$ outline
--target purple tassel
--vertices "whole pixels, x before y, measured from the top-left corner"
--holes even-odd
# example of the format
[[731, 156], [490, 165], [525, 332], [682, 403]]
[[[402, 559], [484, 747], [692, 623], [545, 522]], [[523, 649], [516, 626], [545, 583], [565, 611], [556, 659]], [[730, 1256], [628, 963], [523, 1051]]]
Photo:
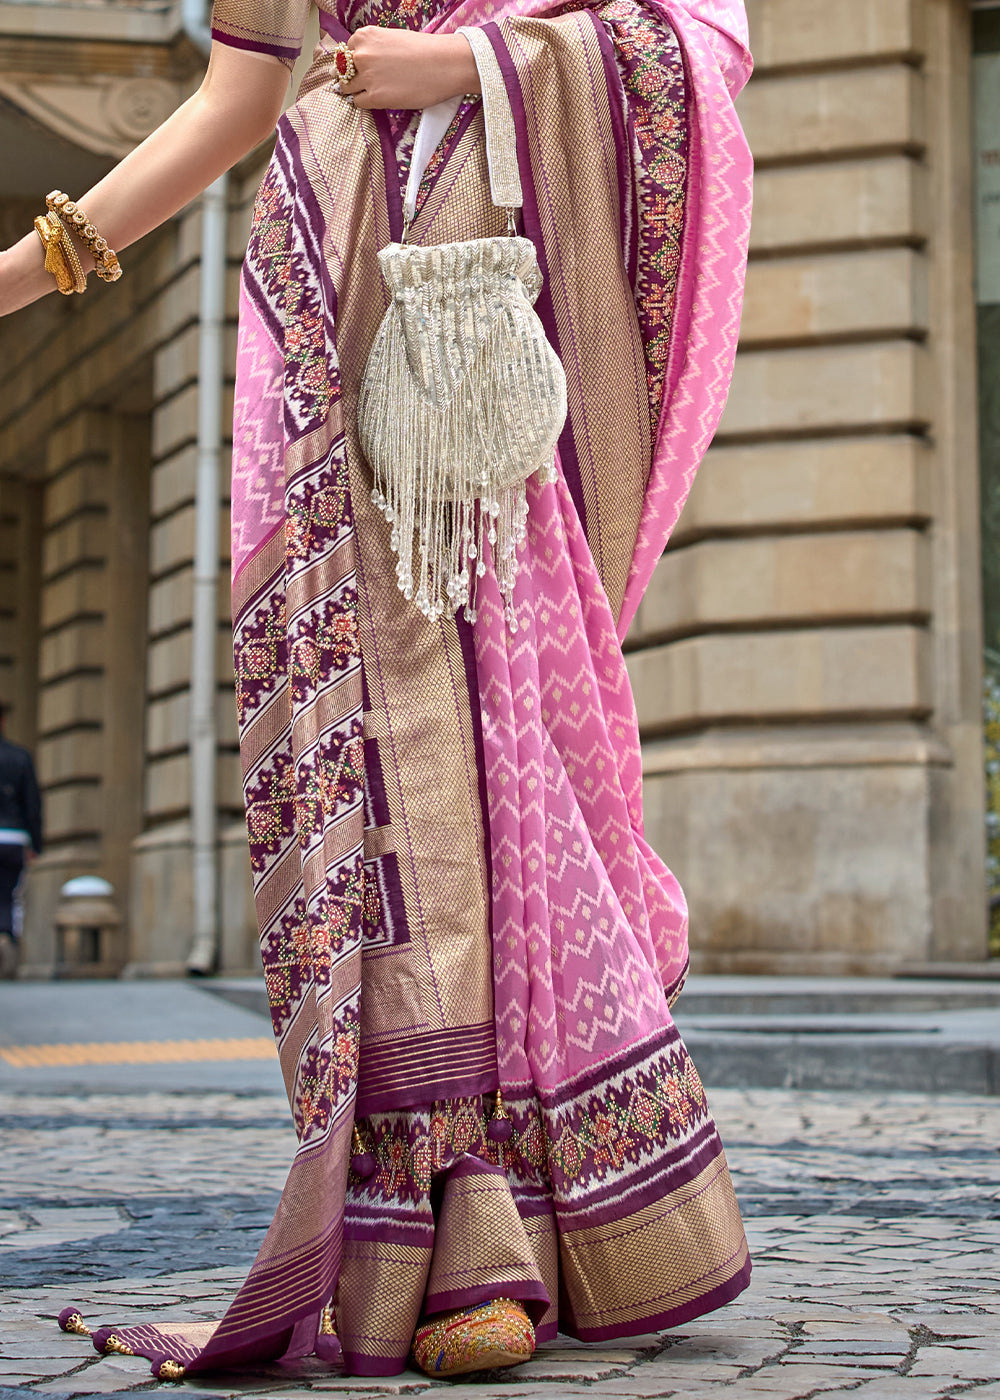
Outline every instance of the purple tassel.
[[490, 1141], [501, 1144], [509, 1141], [513, 1133], [513, 1123], [503, 1104], [502, 1091], [498, 1087], [496, 1091], [494, 1105], [491, 1117], [487, 1125], [487, 1136]]
[[338, 1360], [342, 1353], [341, 1345], [336, 1335], [322, 1334], [317, 1337], [314, 1354], [322, 1360], [330, 1362]]
[[376, 1168], [375, 1158], [371, 1153], [365, 1150], [353, 1154], [351, 1158], [351, 1168], [361, 1179], [367, 1179], [372, 1176]]
[[497, 1143], [504, 1143], [510, 1140], [513, 1132], [513, 1124], [509, 1117], [495, 1117], [490, 1119], [487, 1128], [487, 1135], [490, 1140]]
[[[58, 1317], [58, 1324], [61, 1330], [82, 1335], [90, 1335], [90, 1329], [83, 1324], [82, 1315], [79, 1308], [72, 1306], [62, 1310]], [[75, 1320], [76, 1325], [70, 1326], [71, 1320]]]
[[94, 1333], [92, 1339], [94, 1347], [98, 1352], [103, 1354], [108, 1338], [114, 1334], [116, 1329], [113, 1327], [104, 1327]]

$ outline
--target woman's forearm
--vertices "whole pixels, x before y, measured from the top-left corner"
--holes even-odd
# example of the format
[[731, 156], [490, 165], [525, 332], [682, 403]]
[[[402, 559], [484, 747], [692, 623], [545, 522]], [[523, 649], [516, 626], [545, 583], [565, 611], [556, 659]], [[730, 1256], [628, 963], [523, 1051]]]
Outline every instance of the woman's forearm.
[[[288, 70], [273, 57], [214, 43], [207, 74], [199, 90], [90, 191], [67, 191], [111, 248], [121, 251], [175, 214], [268, 135], [279, 117], [289, 78]], [[339, 90], [360, 108], [421, 109], [451, 96], [480, 90], [478, 74], [468, 41], [460, 35], [428, 35], [404, 29], [365, 27], [351, 37], [358, 70], [356, 79]], [[38, 236], [30, 230], [20, 242], [0, 254], [0, 316], [21, 308], [55, 289], [54, 279], [44, 268], [44, 252]], [[93, 257], [79, 239], [74, 239], [84, 272], [93, 269]]]
[[[112, 248], [121, 251], [177, 213], [209, 184], [267, 136], [279, 116], [288, 81], [288, 71], [275, 59], [215, 44], [205, 80], [197, 92], [89, 191], [68, 191]], [[0, 314], [13, 311], [54, 290], [53, 278], [44, 270], [44, 252], [36, 233], [30, 232], [18, 243], [0, 255]], [[79, 240], [75, 241], [85, 272], [93, 268], [93, 257]]]

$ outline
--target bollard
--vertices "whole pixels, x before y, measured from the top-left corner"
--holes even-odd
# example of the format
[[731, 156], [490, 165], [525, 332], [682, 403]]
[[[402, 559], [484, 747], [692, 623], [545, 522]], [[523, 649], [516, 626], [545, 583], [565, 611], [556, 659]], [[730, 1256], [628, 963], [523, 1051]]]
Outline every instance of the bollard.
[[118, 943], [121, 917], [113, 901], [114, 889], [108, 881], [98, 876], [84, 875], [69, 880], [62, 887], [55, 917], [57, 956], [55, 974], [56, 978], [114, 977], [119, 974], [122, 964]]

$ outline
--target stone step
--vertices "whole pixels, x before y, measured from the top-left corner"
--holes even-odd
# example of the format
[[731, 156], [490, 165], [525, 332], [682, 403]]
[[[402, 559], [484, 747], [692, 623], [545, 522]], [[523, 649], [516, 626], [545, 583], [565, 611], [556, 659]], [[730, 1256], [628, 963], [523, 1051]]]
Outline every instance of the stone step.
[[[674, 1009], [676, 1023], [706, 1084], [712, 1087], [954, 1093], [1000, 1096], [1000, 984], [987, 977], [980, 981], [894, 979], [692, 976]], [[266, 1016], [266, 994], [261, 980], [217, 978], [201, 982], [203, 989]]]
[[[988, 964], [989, 973], [980, 978], [847, 978], [690, 975], [677, 1006], [684, 1015], [775, 1016], [868, 1014], [917, 1013], [975, 1008], [1000, 1008], [1000, 978], [995, 978], [994, 969]], [[1000, 959], [995, 971], [1000, 974]]]

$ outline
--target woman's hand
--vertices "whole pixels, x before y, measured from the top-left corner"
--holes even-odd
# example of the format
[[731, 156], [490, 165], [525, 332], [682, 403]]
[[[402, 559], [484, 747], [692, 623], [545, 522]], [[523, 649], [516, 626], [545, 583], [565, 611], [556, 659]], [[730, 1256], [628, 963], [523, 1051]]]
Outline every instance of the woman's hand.
[[[214, 43], [207, 73], [198, 91], [90, 191], [69, 191], [114, 250], [121, 251], [169, 218], [268, 135], [278, 119], [290, 75], [277, 59]], [[38, 236], [31, 230], [19, 243], [0, 253], [0, 317], [55, 290], [55, 281], [44, 269], [44, 254]], [[77, 250], [85, 273], [93, 267], [93, 257], [80, 241]]]
[[354, 105], [369, 109], [414, 110], [432, 106], [448, 98], [482, 90], [470, 44], [464, 36], [427, 34], [402, 28], [366, 26], [356, 31], [348, 41], [357, 69], [356, 77], [341, 90], [353, 95]]

